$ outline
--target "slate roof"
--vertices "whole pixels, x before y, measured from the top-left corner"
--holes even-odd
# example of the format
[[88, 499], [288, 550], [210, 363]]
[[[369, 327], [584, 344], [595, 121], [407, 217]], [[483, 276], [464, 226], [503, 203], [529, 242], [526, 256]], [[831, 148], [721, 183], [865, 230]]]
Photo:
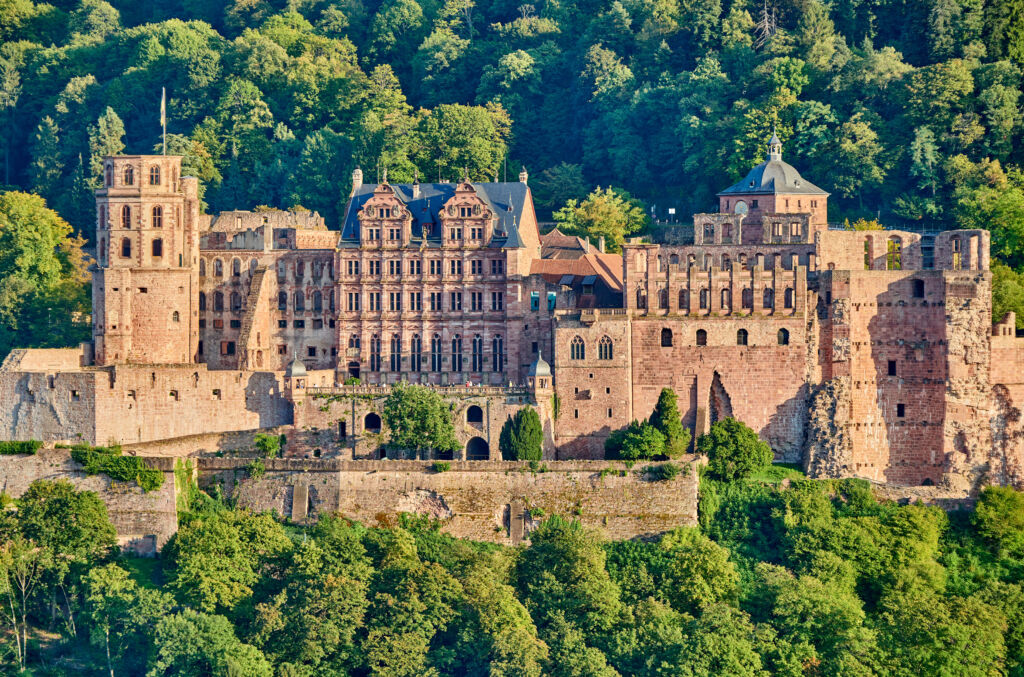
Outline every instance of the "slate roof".
[[768, 159], [750, 170], [746, 177], [718, 194], [720, 196], [735, 194], [787, 194], [830, 195], [826, 191], [803, 179], [797, 170], [782, 159], [780, 141], [774, 131], [770, 141]]
[[[518, 228], [523, 219], [523, 213], [529, 192], [526, 184], [517, 182], [472, 183], [476, 192], [489, 206], [499, 219], [489, 247], [524, 247]], [[412, 242], [420, 242], [423, 226], [427, 225], [427, 243], [435, 242], [440, 244], [442, 237], [438, 215], [446, 202], [454, 196], [458, 183], [419, 183], [419, 196], [413, 199], [413, 184], [390, 184], [396, 195], [413, 214]], [[359, 241], [359, 225], [358, 214], [379, 184], [363, 184], [348, 201], [342, 227], [341, 246]]]

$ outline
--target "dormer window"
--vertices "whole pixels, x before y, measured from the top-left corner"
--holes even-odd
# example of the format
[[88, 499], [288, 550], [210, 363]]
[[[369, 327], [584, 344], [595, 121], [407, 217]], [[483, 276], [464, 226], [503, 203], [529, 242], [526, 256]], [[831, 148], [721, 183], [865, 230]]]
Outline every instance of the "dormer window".
[[459, 218], [470, 218], [472, 215], [472, 208], [468, 206], [459, 207]]
[[385, 219], [391, 218], [391, 211], [392, 211], [390, 207], [381, 207], [380, 210], [380, 218]]

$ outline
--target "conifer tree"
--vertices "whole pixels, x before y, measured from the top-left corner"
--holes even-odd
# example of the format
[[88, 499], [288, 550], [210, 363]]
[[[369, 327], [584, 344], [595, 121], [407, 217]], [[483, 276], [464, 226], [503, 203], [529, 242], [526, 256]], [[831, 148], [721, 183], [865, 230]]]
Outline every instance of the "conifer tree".
[[670, 388], [663, 388], [655, 408], [649, 420], [650, 424], [660, 431], [666, 437], [666, 454], [671, 458], [677, 458], [686, 452], [689, 446], [691, 437], [689, 429], [683, 427], [680, 414], [677, 405], [677, 394]]
[[543, 432], [539, 416], [532, 407], [525, 407], [516, 412], [515, 416], [508, 417], [500, 432], [499, 445], [504, 460], [542, 460]]
[[126, 148], [123, 140], [125, 129], [121, 119], [112, 107], [108, 107], [97, 119], [97, 123], [89, 128], [89, 159], [90, 181], [94, 188], [100, 185], [102, 178], [104, 156], [120, 154]]
[[32, 160], [29, 166], [29, 177], [33, 191], [41, 194], [44, 198], [51, 199], [56, 191], [62, 174], [62, 164], [60, 152], [59, 130], [53, 119], [48, 116], [42, 119], [32, 137], [31, 152]]

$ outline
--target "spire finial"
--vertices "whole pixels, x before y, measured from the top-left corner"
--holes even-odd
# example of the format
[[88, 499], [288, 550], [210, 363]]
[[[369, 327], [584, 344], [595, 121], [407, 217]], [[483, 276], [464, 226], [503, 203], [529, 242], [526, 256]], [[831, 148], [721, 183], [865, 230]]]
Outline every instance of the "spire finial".
[[383, 185], [388, 183], [387, 175], [388, 177], [388, 171], [386, 167], [383, 170], [382, 181]]
[[775, 125], [773, 122], [772, 135], [768, 143], [768, 161], [781, 161], [782, 157], [782, 145], [776, 131]]

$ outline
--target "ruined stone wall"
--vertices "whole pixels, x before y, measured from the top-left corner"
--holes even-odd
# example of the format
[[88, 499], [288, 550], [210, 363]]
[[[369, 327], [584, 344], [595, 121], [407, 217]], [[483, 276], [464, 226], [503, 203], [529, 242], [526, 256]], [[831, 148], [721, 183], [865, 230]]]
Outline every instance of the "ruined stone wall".
[[31, 456], [0, 456], [0, 490], [15, 498], [20, 497], [35, 480], [68, 480], [79, 490], [95, 491], [107, 506], [109, 516], [116, 530], [119, 544], [140, 554], [153, 555], [177, 530], [177, 517], [173, 467], [170, 463], [148, 462], [164, 471], [164, 482], [159, 489], [146, 493], [135, 484], [115, 481], [104, 475], [86, 476], [79, 465], [71, 460], [69, 451], [65, 449], [44, 449]]
[[899, 254], [893, 261], [898, 258], [900, 269], [907, 271], [923, 269], [923, 261], [920, 234], [902, 231], [866, 231], [827, 230], [818, 232], [815, 236], [815, 247], [819, 270], [858, 271], [867, 270], [886, 270], [889, 262], [889, 240], [899, 242]]
[[605, 462], [546, 462], [543, 472], [532, 472], [525, 463], [487, 462], [452, 462], [449, 472], [432, 472], [430, 463], [411, 461], [301, 461], [284, 459], [264, 461], [267, 471], [258, 481], [247, 477], [244, 459], [198, 459], [199, 482], [205, 488], [218, 481], [240, 505], [259, 510], [275, 510], [299, 523], [307, 523], [329, 513], [337, 513], [372, 526], [394, 524], [400, 511], [427, 515], [444, 521], [443, 531], [454, 536], [510, 544], [518, 543], [544, 517], [555, 513], [576, 519], [614, 539], [655, 535], [679, 526], [697, 524], [697, 475], [690, 459], [685, 462], [687, 470], [668, 481], [649, 481], [639, 468], [627, 469], [622, 464]]

